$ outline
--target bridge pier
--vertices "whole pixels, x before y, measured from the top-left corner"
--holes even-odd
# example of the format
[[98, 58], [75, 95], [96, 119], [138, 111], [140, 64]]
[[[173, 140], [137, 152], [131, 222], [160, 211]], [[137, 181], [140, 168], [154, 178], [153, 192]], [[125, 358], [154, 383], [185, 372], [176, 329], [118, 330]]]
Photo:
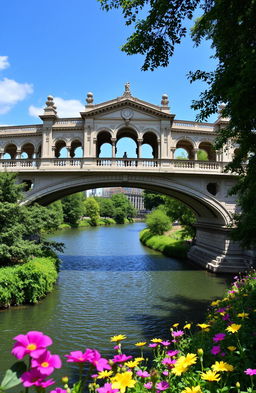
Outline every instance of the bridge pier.
[[218, 273], [236, 273], [240, 271], [244, 271], [252, 267], [254, 260], [253, 255], [241, 249], [238, 243], [230, 239], [229, 232], [230, 234], [230, 229], [222, 226], [207, 224], [197, 224], [196, 240], [189, 251], [188, 256], [189, 259], [209, 270]]

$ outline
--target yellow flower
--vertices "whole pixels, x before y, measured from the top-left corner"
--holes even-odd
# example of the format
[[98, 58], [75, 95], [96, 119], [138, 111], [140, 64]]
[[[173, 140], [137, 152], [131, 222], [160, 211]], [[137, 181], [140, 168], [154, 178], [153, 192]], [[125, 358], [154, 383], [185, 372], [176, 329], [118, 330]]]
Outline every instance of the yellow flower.
[[130, 368], [134, 368], [134, 367], [138, 366], [139, 362], [134, 360], [135, 361], [130, 361], [123, 363]]
[[239, 324], [232, 324], [226, 328], [227, 331], [233, 333], [237, 333], [238, 331], [241, 327], [241, 325]]
[[231, 352], [236, 350], [236, 347], [234, 346], [229, 346], [227, 347]]
[[139, 363], [145, 360], [143, 357], [138, 357], [133, 360], [137, 361]]
[[205, 353], [204, 352], [202, 348], [198, 348], [197, 352], [199, 356], [201, 356]]
[[144, 346], [148, 343], [144, 342], [139, 342], [134, 345], [140, 347], [140, 346]]
[[190, 329], [191, 328], [191, 324], [189, 323], [183, 326], [185, 327], [182, 328], [186, 329]]
[[216, 371], [209, 370], [203, 373], [201, 373], [201, 379], [208, 381], [219, 381], [220, 379], [220, 375], [215, 372]]
[[185, 356], [181, 356], [174, 365], [174, 366], [171, 371], [174, 374], [180, 376], [182, 373], [187, 371], [188, 367], [196, 363], [197, 359], [197, 355], [192, 353], [189, 353]]
[[235, 370], [233, 369], [235, 368], [231, 365], [225, 362], [221, 361], [216, 361], [211, 367], [214, 371], [219, 372], [227, 372]]
[[245, 312], [237, 314], [237, 317], [244, 319], [244, 318], [248, 318], [249, 317], [249, 313], [246, 313]]
[[179, 323], [174, 323], [176, 324], [171, 325], [176, 328], [177, 327], [179, 326]]
[[201, 387], [198, 385], [194, 387], [186, 387], [183, 391], [182, 389], [181, 393], [202, 393]]
[[198, 326], [202, 329], [205, 329], [210, 327], [210, 325], [208, 324], [203, 323], [201, 324], [198, 323], [197, 326]]
[[101, 379], [103, 378], [110, 377], [113, 373], [114, 372], [110, 370], [110, 371], [105, 370], [100, 372], [99, 371], [97, 379]]
[[119, 389], [121, 393], [124, 393], [127, 387], [130, 388], [134, 387], [136, 383], [136, 381], [132, 379], [132, 372], [126, 371], [128, 372], [121, 373], [117, 373], [111, 380], [113, 389]]
[[159, 338], [155, 338], [150, 340], [152, 341], [150, 342], [157, 343], [161, 343], [163, 340]]
[[217, 301], [213, 301], [211, 304], [211, 306], [214, 306], [212, 307], [217, 306], [218, 306], [220, 302], [220, 300], [215, 300]]
[[117, 335], [110, 338], [111, 342], [116, 342], [121, 341], [127, 338], [125, 335], [119, 334], [121, 335]]

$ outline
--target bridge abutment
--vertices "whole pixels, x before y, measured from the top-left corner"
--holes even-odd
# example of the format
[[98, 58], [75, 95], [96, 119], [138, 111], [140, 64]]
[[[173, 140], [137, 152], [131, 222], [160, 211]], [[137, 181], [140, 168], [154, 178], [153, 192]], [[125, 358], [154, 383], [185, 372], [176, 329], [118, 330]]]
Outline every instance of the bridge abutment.
[[251, 268], [253, 265], [253, 256], [241, 249], [238, 243], [230, 239], [230, 229], [221, 226], [202, 224], [197, 225], [196, 239], [188, 254], [188, 258], [197, 264], [201, 265], [208, 270], [218, 273], [236, 273]]

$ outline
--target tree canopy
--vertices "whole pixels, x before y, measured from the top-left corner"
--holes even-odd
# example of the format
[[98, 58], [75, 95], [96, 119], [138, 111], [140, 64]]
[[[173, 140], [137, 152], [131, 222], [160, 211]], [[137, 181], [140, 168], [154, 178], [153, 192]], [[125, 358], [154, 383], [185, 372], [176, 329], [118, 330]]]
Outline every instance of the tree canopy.
[[134, 31], [122, 48], [129, 55], [138, 53], [143, 54], [145, 58], [142, 70], [153, 70], [160, 66], [167, 66], [176, 46], [187, 33], [186, 20], [193, 18], [196, 9], [201, 8], [201, 16], [196, 20], [191, 34], [196, 46], [206, 39], [211, 40], [211, 44], [217, 64], [216, 69], [210, 73], [200, 69], [188, 75], [191, 82], [199, 80], [206, 82], [207, 88], [200, 95], [199, 99], [193, 101], [192, 106], [195, 110], [199, 110], [198, 121], [206, 120], [210, 115], [217, 113], [219, 104], [224, 104], [222, 111], [222, 116], [229, 119], [228, 125], [219, 127], [216, 145], [217, 150], [229, 143], [233, 143], [239, 146], [237, 153], [227, 169], [239, 174], [238, 184], [232, 191], [237, 193], [242, 212], [234, 217], [235, 228], [234, 237], [245, 247], [256, 247], [256, 221], [255, 216], [256, 206], [255, 189], [256, 157], [256, 63], [256, 0], [251, 0], [134, 0], [99, 0], [103, 9], [121, 8], [127, 25], [134, 24]]

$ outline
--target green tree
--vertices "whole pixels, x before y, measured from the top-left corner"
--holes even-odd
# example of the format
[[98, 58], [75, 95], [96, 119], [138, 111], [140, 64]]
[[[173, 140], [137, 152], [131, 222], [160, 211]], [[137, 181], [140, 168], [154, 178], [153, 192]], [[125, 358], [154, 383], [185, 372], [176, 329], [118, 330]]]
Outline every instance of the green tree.
[[77, 227], [79, 219], [83, 216], [84, 212], [84, 206], [83, 202], [84, 198], [83, 193], [76, 193], [63, 198], [62, 201], [64, 222], [67, 223], [73, 227]]
[[208, 161], [208, 155], [206, 151], [202, 150], [198, 150], [197, 156], [198, 160], [204, 161]]
[[15, 203], [19, 200], [23, 198], [23, 193], [24, 185], [22, 184], [18, 184], [17, 181], [16, 177], [16, 173], [10, 173], [6, 172], [4, 173], [0, 173], [0, 203], [2, 202]]
[[190, 236], [194, 239], [196, 232], [195, 227], [196, 219], [195, 215], [192, 210], [183, 203], [179, 201], [169, 197], [165, 196], [165, 201], [164, 208], [166, 213], [170, 218], [172, 222], [178, 221], [180, 225], [184, 228], [184, 236]]
[[100, 207], [97, 201], [93, 197], [89, 197], [84, 201], [85, 213], [86, 216], [90, 217], [90, 223], [92, 226], [96, 226], [98, 221], [100, 218]]
[[96, 199], [99, 204], [100, 208], [100, 216], [103, 217], [108, 217], [113, 218], [114, 214], [114, 208], [113, 201], [109, 198], [97, 197]]
[[[237, 228], [234, 232], [235, 240], [240, 240], [243, 247], [256, 247], [256, 226], [255, 213], [256, 209], [255, 186], [256, 160], [256, 107], [255, 103], [256, 91], [256, 31], [255, 27], [256, 11], [256, 0], [158, 0], [154, 1], [142, 0], [99, 0], [103, 9], [121, 8], [127, 25], [134, 24], [136, 29], [121, 49], [128, 54], [142, 54], [146, 56], [142, 69], [146, 70], [168, 65], [170, 58], [173, 54], [175, 47], [187, 33], [186, 20], [192, 18], [196, 9], [200, 6], [203, 14], [196, 22], [192, 31], [192, 38], [197, 46], [205, 39], [210, 39], [217, 64], [215, 71], [209, 72], [198, 70], [189, 74], [190, 81], [203, 81], [207, 83], [208, 88], [203, 91], [198, 100], [193, 102], [192, 107], [200, 112], [196, 120], [205, 120], [212, 114], [217, 112], [219, 104], [225, 104], [222, 113], [223, 117], [231, 119], [226, 127], [220, 127], [216, 144], [217, 149], [222, 148], [227, 142], [231, 140], [239, 145], [239, 150], [227, 169], [240, 174], [238, 185], [233, 189], [233, 193], [237, 193], [242, 211], [234, 217]], [[145, 17], [141, 18], [142, 9]]]
[[49, 224], [49, 229], [46, 230], [57, 230], [63, 222], [64, 221], [63, 212], [63, 208], [61, 200], [57, 200], [59, 201], [56, 201], [47, 206], [49, 214], [48, 222]]
[[165, 213], [162, 209], [157, 208], [147, 215], [146, 220], [146, 224], [152, 234], [157, 235], [161, 235], [165, 232], [169, 230], [171, 227], [171, 223], [170, 219]]
[[[123, 193], [119, 193], [111, 196], [111, 199], [113, 203], [115, 209], [114, 214], [114, 219], [115, 219], [117, 223], [123, 223], [126, 217], [130, 220], [136, 215], [136, 211], [126, 195], [122, 194]], [[123, 219], [119, 218], [123, 216]], [[123, 212], [121, 215], [121, 211]], [[121, 220], [122, 222], [119, 221]]]
[[22, 197], [20, 185], [16, 184], [16, 174], [2, 173], [0, 176], [0, 223], [1, 227], [0, 236], [0, 264], [2, 265], [26, 261], [33, 256], [44, 256], [52, 252], [52, 250], [62, 250], [62, 246], [60, 243], [50, 242], [45, 239], [43, 234], [46, 230], [51, 229], [53, 225], [49, 219], [49, 213], [47, 208], [35, 204], [31, 206], [22, 205], [17, 203]]
[[152, 210], [152, 209], [157, 207], [165, 202], [165, 199], [163, 194], [155, 193], [152, 192], [147, 190], [144, 190], [143, 193], [144, 201], [144, 205], [146, 210]]

